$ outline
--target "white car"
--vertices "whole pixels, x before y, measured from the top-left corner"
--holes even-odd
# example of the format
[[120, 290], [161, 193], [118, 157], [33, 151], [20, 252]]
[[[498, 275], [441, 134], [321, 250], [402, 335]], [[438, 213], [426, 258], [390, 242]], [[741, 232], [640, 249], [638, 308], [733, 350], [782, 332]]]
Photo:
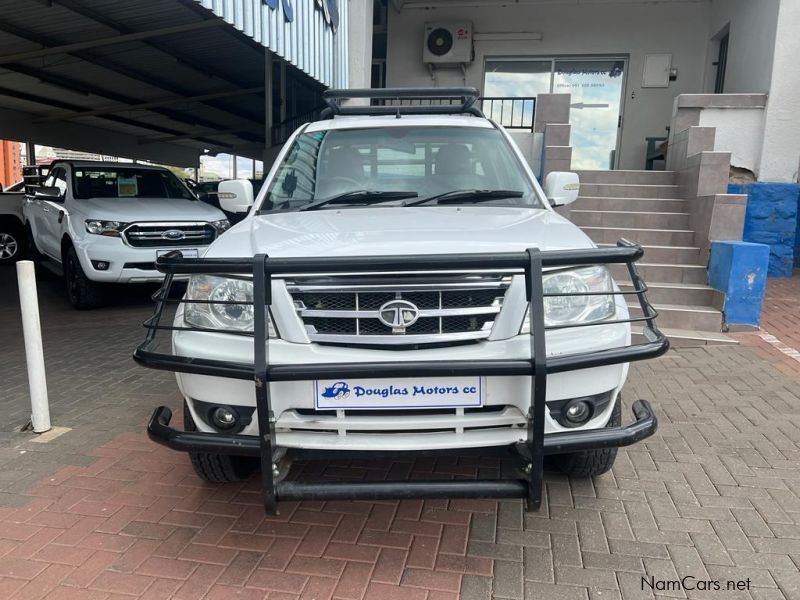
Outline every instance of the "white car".
[[24, 251], [24, 231], [22, 209], [24, 193], [22, 181], [4, 190], [0, 187], [0, 265], [16, 262], [22, 255]]
[[202, 202], [168, 169], [131, 163], [112, 163], [88, 161], [56, 161], [51, 166], [45, 182], [24, 199], [23, 213], [30, 255], [38, 260], [49, 260], [65, 277], [67, 293], [70, 303], [78, 309], [97, 307], [103, 301], [103, 284], [153, 282], [163, 278], [154, 266], [157, 256], [179, 248], [185, 256], [198, 256], [231, 225], [221, 211]]
[[[630, 362], [666, 352], [669, 343], [658, 331], [633, 264], [642, 249], [623, 242], [619, 248], [597, 249], [582, 231], [551, 208], [576, 199], [579, 181], [573, 173], [550, 173], [545, 194], [508, 133], [474, 108], [477, 91], [460, 88], [453, 90], [326, 91], [332, 117], [302, 126], [286, 143], [255, 202], [247, 181], [221, 183], [220, 204], [231, 212], [250, 210], [246, 218], [209, 247], [204, 260], [167, 257], [158, 263], [167, 274], [164, 297], [174, 275], [193, 274], [171, 326], [160, 325], [164, 303], [160, 303], [147, 339], [133, 355], [142, 365], [175, 371], [184, 402], [184, 432], [169, 427], [171, 412], [164, 406], [155, 411], [148, 430], [153, 440], [189, 453], [198, 476], [209, 481], [233, 481], [246, 475], [254, 457], [260, 456], [268, 509], [279, 499], [475, 496], [526, 496], [531, 507], [538, 507], [543, 454], [554, 454], [557, 465], [570, 475], [593, 476], [611, 469], [617, 448], [653, 434], [657, 422], [647, 401], [633, 403], [637, 422], [622, 428], [620, 395]], [[283, 479], [288, 455], [460, 451], [517, 448], [523, 458], [523, 477], [512, 480], [458, 482], [300, 483]], [[625, 300], [605, 263], [615, 263], [636, 282], [649, 340], [631, 346], [630, 318]], [[438, 97], [450, 93], [461, 103], [445, 106], [342, 106], [344, 96]], [[155, 337], [161, 328], [172, 332], [172, 354], [157, 350]]]

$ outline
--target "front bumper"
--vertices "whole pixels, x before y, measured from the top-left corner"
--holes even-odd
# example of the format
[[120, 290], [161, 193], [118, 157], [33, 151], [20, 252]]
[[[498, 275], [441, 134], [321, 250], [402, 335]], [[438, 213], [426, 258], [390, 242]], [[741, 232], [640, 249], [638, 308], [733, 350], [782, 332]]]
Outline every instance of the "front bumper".
[[[642, 255], [642, 249], [622, 239], [616, 248], [540, 252], [535, 248], [520, 252], [485, 254], [311, 258], [270, 258], [262, 254], [251, 258], [207, 259], [183, 259], [179, 256], [162, 257], [157, 266], [167, 274], [153, 317], [145, 323], [148, 334], [133, 356], [142, 365], [187, 374], [250, 381], [254, 386], [258, 436], [226, 435], [177, 431], [169, 427], [171, 411], [161, 406], [152, 417], [148, 430], [153, 439], [176, 449], [227, 454], [256, 455], [260, 458], [264, 504], [267, 512], [275, 512], [278, 500], [301, 499], [366, 499], [418, 497], [525, 497], [529, 511], [541, 507], [544, 455], [627, 445], [648, 437], [655, 431], [656, 420], [650, 405], [641, 400], [633, 404], [636, 422], [628, 426], [554, 433], [545, 432], [548, 376], [627, 363], [662, 356], [670, 344], [654, 324], [657, 314], [645, 297], [646, 286], [633, 265]], [[527, 458], [522, 479], [465, 481], [352, 483], [348, 482], [286, 482], [278, 480], [280, 469], [275, 462], [279, 440], [271, 388], [273, 383], [344, 379], [421, 378], [441, 376], [454, 377], [466, 376], [526, 378], [531, 387], [529, 408], [525, 417], [526, 433], [520, 452]], [[519, 357], [498, 356], [455, 361], [452, 357], [430, 360], [277, 364], [271, 359], [266, 308], [272, 306], [272, 279], [298, 274], [472, 272], [490, 268], [523, 274], [530, 318], [529, 353]], [[174, 275], [221, 273], [252, 276], [254, 316], [252, 362], [158, 353], [156, 337], [157, 331], [226, 331], [160, 325]], [[604, 326], [644, 321], [646, 343], [554, 355], [547, 352], [547, 330], [592, 326], [584, 323], [545, 327], [544, 300], [549, 296], [636, 294], [644, 317], [603, 321]], [[627, 264], [634, 291], [544, 293], [543, 270], [605, 263]], [[184, 299], [177, 302], [200, 302]]]
[[[657, 419], [651, 405], [645, 400], [638, 400], [633, 403], [632, 409], [635, 421], [629, 425], [588, 430], [571, 431], [549, 434], [544, 436], [544, 454], [564, 454], [582, 451], [627, 446], [636, 443], [653, 435], [657, 428]], [[173, 414], [169, 408], [162, 406], [154, 411], [146, 428], [151, 440], [175, 450], [180, 451], [258, 457], [260, 452], [260, 441], [258, 436], [229, 434], [179, 431], [169, 426]]]
[[[156, 264], [158, 252], [175, 250], [180, 248], [168, 247], [161, 248], [149, 247], [133, 247], [125, 244], [121, 238], [87, 234], [83, 239], [75, 239], [74, 243], [82, 269], [90, 280], [103, 283], [161, 283], [164, 277], [156, 268]], [[92, 261], [108, 262], [108, 268], [102, 271], [95, 268]], [[198, 251], [201, 257], [209, 246], [186, 246]], [[188, 277], [179, 277], [180, 280]]]

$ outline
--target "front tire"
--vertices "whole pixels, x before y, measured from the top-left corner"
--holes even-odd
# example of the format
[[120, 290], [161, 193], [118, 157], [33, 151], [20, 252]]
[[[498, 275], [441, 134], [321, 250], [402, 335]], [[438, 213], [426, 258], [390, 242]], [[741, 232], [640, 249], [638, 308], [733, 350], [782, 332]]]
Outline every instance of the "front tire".
[[0, 227], [0, 265], [15, 263], [21, 256], [24, 247], [23, 242], [24, 239], [23, 228], [3, 223]]
[[[255, 469], [256, 461], [247, 457], [232, 456], [198, 452], [189, 452], [189, 457], [193, 468], [197, 476], [202, 480], [212, 483], [230, 483], [242, 481], [248, 478]], [[198, 431], [186, 401], [184, 399], [184, 431]]]
[[103, 305], [104, 297], [101, 285], [90, 280], [84, 272], [74, 248], [70, 246], [65, 253], [63, 267], [68, 300], [73, 307], [80, 310], [95, 308]]
[[[611, 470], [615, 461], [618, 448], [610, 448], [577, 452], [569, 454], [553, 455], [554, 463], [558, 469], [569, 476], [583, 478], [598, 476]], [[606, 427], [616, 427], [621, 425], [622, 407], [622, 396], [619, 394]]]

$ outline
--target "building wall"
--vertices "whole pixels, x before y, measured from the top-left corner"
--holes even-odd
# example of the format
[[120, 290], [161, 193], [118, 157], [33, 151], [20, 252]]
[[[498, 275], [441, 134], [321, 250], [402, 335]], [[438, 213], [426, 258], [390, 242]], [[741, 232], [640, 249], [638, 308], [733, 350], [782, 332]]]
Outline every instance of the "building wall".
[[768, 102], [765, 118], [764, 138], [761, 154], [759, 179], [764, 181], [785, 182], [798, 182], [800, 178], [800, 102], [800, 38], [797, 31], [800, 20], [800, 0], [782, 0], [778, 17]]
[[[710, 41], [728, 28], [729, 42], [724, 92], [729, 93], [765, 93], [770, 90], [770, 86], [778, 13], [781, 0], [712, 0], [709, 39]], [[706, 91], [713, 92], [716, 69], [711, 63], [717, 60], [718, 44], [715, 40], [709, 43]]]
[[22, 180], [21, 144], [19, 142], [4, 140], [0, 140], [0, 184], [4, 188], [9, 186]]
[[758, 175], [762, 141], [764, 130], [764, 121], [765, 111], [763, 107], [738, 109], [724, 108], [708, 108], [701, 111], [698, 126], [714, 128], [714, 151], [731, 152], [730, 166], [744, 168]]
[[[466, 84], [482, 87], [484, 59], [488, 57], [532, 56], [583, 56], [588, 55], [629, 56], [624, 103], [624, 117], [619, 167], [623, 169], [644, 169], [646, 136], [663, 135], [671, 117], [673, 100], [678, 94], [697, 92], [703, 90], [708, 46], [711, 3], [703, 0], [654, 3], [608, 2], [596, 3], [528, 3], [509, 6], [496, 5], [477, 7], [456, 1], [452, 7], [423, 10], [406, 6], [400, 13], [390, 8], [388, 26], [387, 86], [426, 86], [434, 84], [422, 59], [423, 30], [425, 21], [453, 20], [472, 20], [476, 33], [527, 32], [541, 33], [542, 40], [475, 41], [475, 62], [467, 68], [465, 81], [458, 70], [443, 71], [437, 79], [438, 85]], [[672, 65], [679, 70], [678, 78], [666, 88], [641, 88], [644, 56], [650, 53], [669, 53], [673, 55]]]

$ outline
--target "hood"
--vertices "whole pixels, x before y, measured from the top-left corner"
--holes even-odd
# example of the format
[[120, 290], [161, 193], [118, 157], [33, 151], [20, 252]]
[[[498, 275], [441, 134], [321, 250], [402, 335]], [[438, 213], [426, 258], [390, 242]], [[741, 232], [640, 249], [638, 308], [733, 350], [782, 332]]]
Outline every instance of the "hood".
[[75, 206], [89, 218], [127, 222], [158, 221], [215, 221], [227, 218], [221, 211], [203, 202], [179, 198], [175, 199], [165, 198], [89, 198], [75, 201]]
[[546, 250], [594, 247], [593, 243], [578, 227], [552, 211], [541, 209], [487, 206], [434, 206], [430, 207], [403, 207], [328, 209], [313, 211], [276, 213], [248, 218], [224, 234], [208, 249], [207, 257], [221, 257], [263, 253], [276, 257], [398, 255], [509, 252], [535, 247]]

